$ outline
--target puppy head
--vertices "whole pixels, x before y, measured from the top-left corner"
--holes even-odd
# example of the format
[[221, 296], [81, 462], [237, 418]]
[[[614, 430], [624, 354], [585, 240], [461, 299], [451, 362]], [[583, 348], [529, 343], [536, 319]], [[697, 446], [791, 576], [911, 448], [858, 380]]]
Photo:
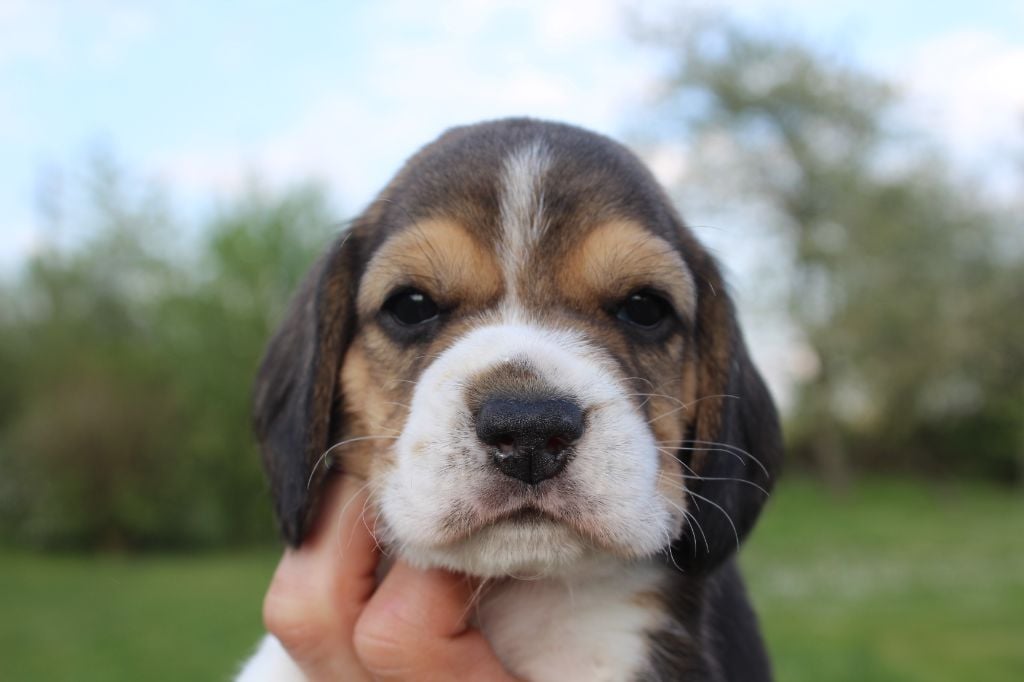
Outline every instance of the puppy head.
[[368, 479], [384, 540], [412, 561], [486, 576], [557, 571], [597, 555], [631, 559], [667, 552], [685, 571], [709, 570], [730, 554], [753, 525], [781, 459], [778, 420], [765, 386], [750, 361], [717, 266], [682, 223], [651, 176], [629, 151], [605, 138], [568, 126], [525, 120], [507, 120], [451, 130], [412, 158], [367, 211], [313, 269], [267, 352], [256, 384], [255, 421], [284, 536], [298, 545], [316, 508], [325, 452], [341, 456], [345, 470]]

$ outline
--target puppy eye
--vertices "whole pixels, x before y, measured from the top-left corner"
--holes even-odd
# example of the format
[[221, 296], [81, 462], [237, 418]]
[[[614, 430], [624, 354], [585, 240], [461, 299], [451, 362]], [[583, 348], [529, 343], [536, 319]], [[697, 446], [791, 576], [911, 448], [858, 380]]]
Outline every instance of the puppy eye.
[[414, 289], [406, 289], [393, 295], [384, 303], [383, 310], [390, 314], [398, 323], [407, 326], [415, 326], [435, 319], [439, 313], [439, 309], [437, 305], [429, 296], [422, 292]]
[[671, 306], [663, 297], [651, 291], [642, 290], [629, 295], [622, 303], [617, 311], [617, 317], [621, 320], [645, 329], [651, 329], [655, 327], [671, 314]]

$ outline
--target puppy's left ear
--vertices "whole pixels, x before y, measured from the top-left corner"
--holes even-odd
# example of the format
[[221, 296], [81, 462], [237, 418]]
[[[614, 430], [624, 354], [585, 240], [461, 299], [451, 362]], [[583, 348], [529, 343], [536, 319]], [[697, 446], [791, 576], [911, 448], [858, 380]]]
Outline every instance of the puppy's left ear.
[[357, 283], [357, 237], [350, 232], [338, 239], [331, 248], [308, 272], [283, 321], [269, 343], [257, 375], [254, 393], [253, 421], [273, 497], [277, 517], [284, 539], [294, 547], [300, 544], [315, 513], [322, 482], [328, 468], [321, 460], [329, 445], [328, 440], [338, 426], [331, 423], [341, 396], [336, 395], [339, 368], [354, 327], [354, 300]]
[[687, 234], [687, 259], [692, 266], [698, 293], [697, 317], [694, 341], [697, 358], [697, 393], [694, 413], [687, 425], [687, 441], [680, 452], [689, 491], [688, 510], [694, 517], [672, 549], [676, 561], [688, 572], [704, 572], [714, 569], [733, 553], [753, 526], [781, 469], [783, 450], [779, 419], [771, 396], [762, 378], [750, 358], [732, 303], [714, 259]]

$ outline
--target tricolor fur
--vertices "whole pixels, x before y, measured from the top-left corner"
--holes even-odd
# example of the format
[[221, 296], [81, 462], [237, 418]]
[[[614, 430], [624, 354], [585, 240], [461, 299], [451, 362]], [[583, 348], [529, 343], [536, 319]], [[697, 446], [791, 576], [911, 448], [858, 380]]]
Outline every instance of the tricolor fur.
[[[516, 119], [453, 129], [415, 155], [313, 269], [265, 357], [256, 389], [256, 425], [284, 536], [293, 546], [301, 543], [331, 461], [367, 481], [380, 517], [375, 531], [384, 547], [421, 566], [441, 566], [491, 579], [475, 611], [480, 626], [509, 670], [533, 682], [576, 680], [769, 680], [769, 665], [732, 556], [760, 512], [782, 459], [778, 423], [772, 401], [750, 360], [718, 267], [685, 226], [654, 179], [629, 151], [608, 139], [570, 126]], [[581, 435], [567, 445], [557, 440], [558, 474], [537, 482], [516, 479], [494, 465], [501, 452], [478, 435], [482, 408], [496, 396], [514, 400], [567, 400], [581, 414]], [[410, 290], [436, 303], [437, 317], [413, 326], [396, 323], [388, 302]], [[638, 292], [662, 302], [666, 316], [650, 329], [623, 320], [623, 302]], [[258, 679], [285, 655], [271, 641], [246, 671], [247, 679]]]

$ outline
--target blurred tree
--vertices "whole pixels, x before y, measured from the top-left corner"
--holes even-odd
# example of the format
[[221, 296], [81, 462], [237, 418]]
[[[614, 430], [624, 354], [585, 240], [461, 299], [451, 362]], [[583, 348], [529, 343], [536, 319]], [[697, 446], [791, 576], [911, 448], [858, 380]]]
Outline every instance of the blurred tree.
[[1, 526], [20, 539], [60, 545], [131, 545], [162, 527], [157, 500], [174, 488], [177, 478], [165, 471], [176, 426], [171, 402], [163, 393], [168, 368], [151, 349], [156, 328], [147, 307], [171, 283], [174, 272], [163, 255], [173, 223], [159, 194], [148, 190], [136, 196], [128, 191], [112, 161], [99, 157], [84, 184], [86, 210], [78, 216], [79, 226], [93, 236], [71, 248], [63, 248], [55, 238], [29, 262], [21, 278], [4, 292], [10, 303], [0, 329], [0, 363], [11, 366], [5, 408], [0, 414], [0, 466], [7, 474], [0, 485]]
[[196, 528], [221, 541], [226, 537], [239, 541], [266, 537], [271, 525], [265, 487], [250, 428], [250, 390], [261, 353], [301, 275], [327, 243], [334, 223], [324, 193], [313, 187], [304, 187], [271, 197], [255, 188], [222, 212], [207, 226], [198, 266], [190, 286], [163, 299], [158, 313], [163, 327], [158, 342], [161, 355], [178, 368], [176, 381], [189, 427], [178, 436], [199, 469], [194, 484], [205, 507], [196, 509]]
[[[299, 277], [330, 237], [331, 213], [323, 193], [309, 186], [272, 195], [255, 188], [226, 207], [200, 230], [185, 230], [170, 216], [158, 192], [127, 192], [125, 179], [109, 163], [99, 162], [88, 175], [86, 199], [73, 217], [87, 237], [62, 247], [55, 243], [35, 256], [20, 278], [0, 293], [12, 303], [0, 315], [0, 371], [5, 371], [0, 407], [0, 531], [17, 541], [43, 546], [88, 547], [196, 546], [266, 540], [273, 536], [268, 501], [249, 427], [250, 387], [261, 350]], [[200, 235], [183, 247], [180, 234]]]
[[689, 140], [690, 192], [730, 194], [729, 202], [746, 205], [758, 223], [781, 235], [784, 247], [770, 268], [784, 281], [789, 314], [813, 352], [815, 369], [799, 389], [790, 424], [791, 447], [836, 483], [846, 479], [854, 456], [857, 464], [977, 473], [1020, 481], [1024, 430], [1024, 326], [1019, 322], [1024, 293], [1021, 224], [970, 182], [956, 176], [945, 159], [921, 139], [894, 131], [896, 94], [893, 88], [796, 40], [749, 30], [727, 19], [704, 16], [656, 38], [673, 56], [664, 105], [673, 138], [684, 130]]

